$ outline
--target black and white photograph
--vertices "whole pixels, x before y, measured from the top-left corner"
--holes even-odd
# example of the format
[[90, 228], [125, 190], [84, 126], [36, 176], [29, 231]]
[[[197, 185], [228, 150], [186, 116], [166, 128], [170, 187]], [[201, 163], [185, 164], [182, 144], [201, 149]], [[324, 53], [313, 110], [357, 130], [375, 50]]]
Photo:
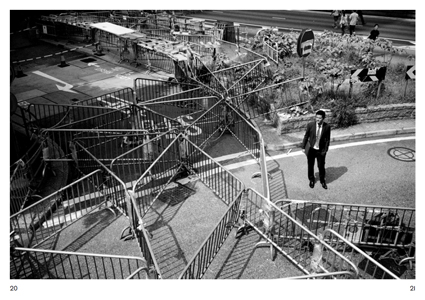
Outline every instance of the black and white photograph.
[[[4, 268], [11, 300], [59, 284], [51, 296], [68, 289], [71, 298], [92, 292], [90, 286], [103, 289], [107, 298], [120, 297], [120, 287], [130, 287], [134, 297], [224, 298], [295, 297], [364, 297], [379, 295], [415, 298], [422, 294], [416, 264], [419, 218], [415, 211], [421, 200], [416, 181], [417, 128], [422, 111], [417, 112], [416, 65], [416, 19], [423, 15], [413, 6], [391, 10], [382, 3], [292, 3], [286, 8], [284, 3], [208, 3], [186, 2], [130, 3], [78, 3], [10, 5], [8, 13], [10, 82], [9, 148], [9, 215], [9, 253], [9, 265]], [[183, 278], [192, 280], [188, 286], [179, 283]], [[336, 6], [350, 9], [331, 10]]]

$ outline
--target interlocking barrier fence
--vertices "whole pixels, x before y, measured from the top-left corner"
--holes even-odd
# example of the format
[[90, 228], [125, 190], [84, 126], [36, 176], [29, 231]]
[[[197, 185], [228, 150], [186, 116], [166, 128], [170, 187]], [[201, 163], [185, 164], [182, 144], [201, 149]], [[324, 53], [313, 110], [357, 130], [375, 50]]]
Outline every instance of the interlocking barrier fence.
[[229, 206], [229, 207], [214, 229], [196, 252], [196, 254], [189, 262], [182, 273], [180, 274], [179, 279], [202, 279], [203, 276], [219, 251], [224, 242], [230, 234], [238, 219], [241, 200], [244, 192], [242, 190], [234, 201]]
[[263, 51], [268, 58], [278, 65], [278, 56], [277, 43], [274, 44], [276, 45], [272, 45], [268, 42], [263, 40]]
[[16, 247], [12, 249], [12, 254], [15, 258], [13, 261], [18, 271], [15, 278], [38, 279], [149, 279], [149, 273], [147, 269], [145, 260], [139, 257], [124, 256], [74, 252]]
[[[326, 229], [323, 233], [323, 239], [311, 231], [301, 223], [279, 208], [273, 203], [265, 198], [253, 189], [248, 189], [248, 195], [247, 200], [242, 206], [242, 210], [244, 207], [244, 221], [245, 227], [251, 227], [260, 235], [265, 239], [265, 243], [270, 245], [271, 254], [273, 258], [276, 250], [280, 252], [297, 266], [301, 270], [307, 275], [311, 273], [336, 272], [346, 271], [356, 274], [355, 278], [361, 278], [365, 279], [376, 278], [388, 278], [397, 279], [398, 277], [386, 268], [350, 242], [331, 229]], [[318, 263], [313, 259], [314, 247], [315, 244], [320, 244], [323, 250], [323, 257]]]
[[[304, 79], [301, 77], [270, 85], [265, 86], [265, 80], [259, 83], [259, 84], [248, 90], [245, 87], [245, 92], [240, 92], [237, 96], [231, 97], [231, 101], [242, 111], [244, 112], [248, 119], [253, 119], [261, 116], [265, 116], [270, 119], [273, 119], [278, 112], [289, 112], [288, 109], [292, 106], [306, 104], [305, 99], [301, 93], [299, 87], [299, 83]], [[273, 107], [269, 104], [272, 103]]]
[[[66, 105], [31, 104], [22, 110], [24, 127], [30, 129], [61, 149], [52, 153], [48, 161], [68, 161], [75, 164], [76, 169], [85, 175], [54, 193], [12, 215], [10, 221], [12, 255], [11, 260], [11, 278], [88, 278], [162, 278], [143, 221], [146, 212], [183, 170], [197, 177], [207, 186], [228, 206], [227, 210], [181, 274], [179, 278], [202, 278], [239, 218], [245, 223], [238, 231], [246, 233], [249, 226], [264, 239], [258, 246], [265, 244], [270, 247], [273, 258], [277, 250], [307, 275], [302, 278], [399, 278], [375, 258], [368, 249], [402, 249], [413, 247], [415, 240], [415, 209], [282, 200], [275, 203], [270, 202], [264, 144], [261, 135], [248, 120], [265, 114], [263, 110], [252, 108], [248, 101], [270, 97], [272, 91], [279, 90], [284, 101], [277, 109], [302, 102], [297, 83], [303, 78], [298, 78], [266, 86], [265, 58], [233, 44], [223, 42], [239, 55], [255, 57], [251, 61], [202, 75], [195, 73], [195, 84], [179, 83], [171, 81], [136, 79], [133, 87]], [[50, 239], [83, 217], [104, 207], [117, 209], [129, 219], [131, 235], [136, 239], [143, 258], [92, 254], [40, 249]], [[219, 139], [223, 130], [231, 133], [260, 164], [264, 189], [263, 196], [252, 189], [245, 189], [242, 183], [210, 156], [206, 151], [209, 144]], [[149, 53], [142, 62], [175, 73], [176, 65], [170, 58], [156, 53]], [[119, 38], [100, 33], [102, 43], [113, 48], [123, 44]], [[53, 28], [51, 34], [80, 35], [81, 30], [68, 30], [69, 24]], [[147, 19], [147, 25], [166, 23], [169, 19], [156, 16]], [[213, 50], [202, 45], [192, 44], [202, 55]], [[314, 248], [319, 245], [323, 253], [319, 262], [315, 261]], [[13, 171], [11, 180], [20, 177], [21, 171], [17, 166]], [[202, 58], [194, 60], [198, 67], [205, 66]], [[105, 13], [98, 14], [97, 18], [112, 18]], [[207, 44], [210, 36], [196, 42]], [[25, 186], [19, 193], [28, 193]], [[224, 115], [229, 113], [230, 123]], [[415, 259], [409, 256], [403, 260]]]
[[404, 248], [415, 242], [415, 208], [385, 207], [370, 205], [364, 205], [295, 200], [281, 200], [275, 203], [286, 213], [303, 224], [303, 225], [316, 234], [320, 233], [329, 228], [333, 230], [342, 236], [350, 242], [366, 248], [379, 246]]
[[114, 206], [129, 219], [130, 224], [129, 228], [132, 235], [136, 240], [142, 255], [146, 262], [150, 278], [155, 279], [161, 279], [162, 277], [159, 267], [154, 255], [143, 221], [137, 208], [136, 200], [134, 194], [129, 188], [132, 186], [124, 182], [119, 178], [91, 153], [77, 142], [77, 144], [87, 155], [93, 161], [92, 168], [96, 166], [100, 167], [106, 175], [107, 181], [106, 179], [105, 187], [109, 190], [117, 192], [122, 195], [119, 199], [114, 199]]
[[28, 178], [27, 167], [24, 161], [20, 159], [11, 166], [10, 185], [10, 214], [12, 215], [22, 209], [25, 202], [30, 195], [31, 191], [30, 184], [30, 179]]
[[15, 232], [13, 239], [21, 245], [25, 247], [36, 247], [40, 245], [45, 241], [58, 233], [81, 217], [102, 206], [112, 204], [111, 201], [122, 201], [119, 191], [108, 189], [104, 189], [104, 181], [102, 172], [97, 170], [81, 178], [22, 210], [10, 217], [10, 230]]

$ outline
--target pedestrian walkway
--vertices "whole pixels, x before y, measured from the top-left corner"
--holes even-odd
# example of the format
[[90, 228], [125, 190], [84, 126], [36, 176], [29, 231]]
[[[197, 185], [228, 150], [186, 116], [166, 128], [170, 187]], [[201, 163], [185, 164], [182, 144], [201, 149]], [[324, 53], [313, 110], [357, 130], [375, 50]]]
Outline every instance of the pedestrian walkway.
[[[347, 142], [353, 140], [368, 138], [379, 138], [403, 134], [415, 134], [415, 119], [406, 119], [404, 120], [397, 120], [367, 123], [363, 123], [351, 126], [347, 128], [335, 128], [331, 130], [331, 144], [337, 142]], [[304, 137], [305, 131], [294, 132], [283, 135], [278, 135], [276, 128], [272, 126], [268, 123], [261, 119], [257, 118], [255, 122], [262, 134], [266, 145], [266, 149], [270, 151], [279, 151], [293, 149], [300, 149], [302, 141]], [[314, 120], [312, 116], [312, 121]]]

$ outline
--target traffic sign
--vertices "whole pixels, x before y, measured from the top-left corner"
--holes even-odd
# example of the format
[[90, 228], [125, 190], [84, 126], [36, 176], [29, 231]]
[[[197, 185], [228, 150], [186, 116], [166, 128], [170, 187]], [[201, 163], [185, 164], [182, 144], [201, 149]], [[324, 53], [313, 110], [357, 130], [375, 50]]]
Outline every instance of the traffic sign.
[[415, 65], [410, 65], [410, 66], [408, 65], [406, 70], [406, 74], [405, 78], [406, 80], [411, 79], [415, 79], [416, 75], [416, 72]]
[[314, 35], [312, 30], [310, 29], [303, 29], [298, 38], [297, 45], [297, 52], [300, 57], [304, 57], [308, 56], [311, 52], [313, 47], [314, 41]]
[[359, 78], [357, 79], [362, 82], [377, 81], [381, 81], [385, 79], [386, 69], [386, 67], [380, 67], [382, 68], [364, 69], [351, 70], [351, 79]]

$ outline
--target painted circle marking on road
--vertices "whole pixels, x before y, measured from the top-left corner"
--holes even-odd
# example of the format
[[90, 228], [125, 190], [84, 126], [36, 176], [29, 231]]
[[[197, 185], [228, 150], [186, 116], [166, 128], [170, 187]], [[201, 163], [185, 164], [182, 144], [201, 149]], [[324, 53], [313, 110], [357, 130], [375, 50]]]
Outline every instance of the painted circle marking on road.
[[410, 162], [414, 162], [415, 160], [415, 150], [403, 147], [393, 147], [388, 150], [387, 154], [397, 160], [401, 161]]

